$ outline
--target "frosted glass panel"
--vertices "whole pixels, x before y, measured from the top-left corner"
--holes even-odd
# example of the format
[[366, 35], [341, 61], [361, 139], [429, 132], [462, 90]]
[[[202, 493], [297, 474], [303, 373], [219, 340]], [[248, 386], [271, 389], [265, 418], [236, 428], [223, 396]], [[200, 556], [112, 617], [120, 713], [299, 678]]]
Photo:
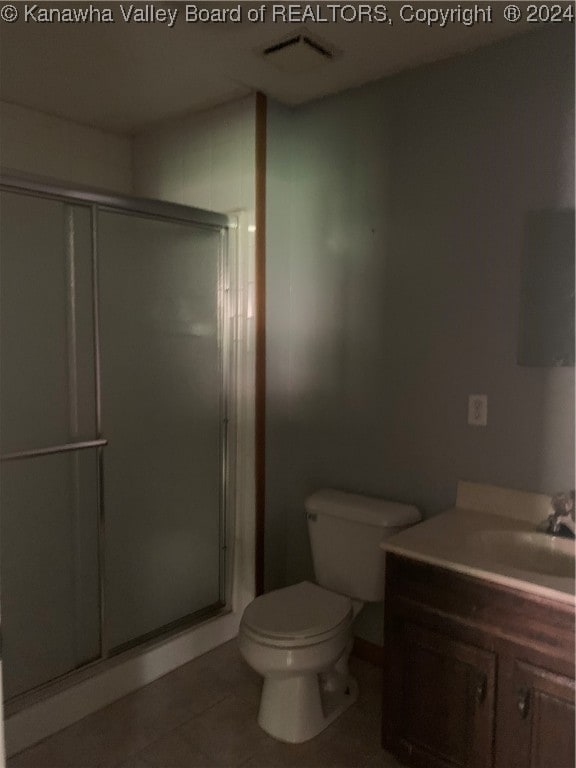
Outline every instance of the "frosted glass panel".
[[4, 694], [10, 698], [74, 669], [99, 655], [100, 644], [99, 588], [97, 542], [98, 531], [96, 451], [84, 451], [3, 463], [0, 476], [2, 497], [0, 534], [2, 546], [0, 565], [2, 620]]
[[102, 408], [102, 428], [109, 442], [104, 454], [104, 498], [106, 514], [106, 581], [107, 637], [114, 648], [166, 626], [190, 614], [218, 603], [220, 596], [220, 488], [222, 473], [221, 438], [222, 425], [218, 295], [220, 234], [216, 231], [162, 220], [101, 211], [98, 222]]
[[[0, 369], [0, 436], [3, 455], [95, 438], [95, 396], [91, 215], [89, 207], [17, 193], [2, 192], [0, 231], [0, 345], [2, 357]], [[100, 593], [98, 559], [98, 471], [95, 450], [8, 461], [1, 464], [0, 571], [5, 696], [10, 698], [53, 679], [100, 655]]]
[[89, 208], [21, 194], [2, 192], [0, 198], [1, 213], [0, 246], [1, 261], [0, 278], [1, 343], [2, 364], [0, 370], [0, 433], [3, 454], [65, 443], [75, 439], [94, 439], [94, 356], [92, 298], [91, 219]]

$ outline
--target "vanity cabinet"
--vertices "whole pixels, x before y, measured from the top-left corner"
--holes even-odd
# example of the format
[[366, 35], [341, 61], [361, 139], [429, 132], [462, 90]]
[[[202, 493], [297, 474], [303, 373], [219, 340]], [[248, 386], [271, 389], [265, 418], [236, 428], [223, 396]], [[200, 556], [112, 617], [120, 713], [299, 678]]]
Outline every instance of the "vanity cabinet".
[[383, 746], [406, 765], [416, 768], [574, 768], [574, 605], [535, 596], [388, 552], [386, 569], [384, 694], [383, 699]]

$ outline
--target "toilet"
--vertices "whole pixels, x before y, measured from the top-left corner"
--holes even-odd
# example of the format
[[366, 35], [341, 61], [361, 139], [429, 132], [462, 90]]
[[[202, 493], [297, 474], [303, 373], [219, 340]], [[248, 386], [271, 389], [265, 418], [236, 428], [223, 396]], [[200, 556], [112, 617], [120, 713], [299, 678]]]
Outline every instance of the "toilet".
[[311, 739], [323, 730], [350, 706], [358, 697], [358, 685], [348, 672], [348, 659], [353, 645], [352, 626], [364, 603], [384, 600], [384, 574], [385, 554], [379, 546], [381, 540], [395, 534], [421, 520], [420, 512], [413, 506], [327, 489], [318, 491], [307, 498], [305, 504], [316, 582], [306, 581], [259, 596], [245, 609], [240, 625], [238, 641], [241, 654], [247, 663], [264, 678], [258, 720], [260, 727], [275, 739], [291, 743], [300, 743]]

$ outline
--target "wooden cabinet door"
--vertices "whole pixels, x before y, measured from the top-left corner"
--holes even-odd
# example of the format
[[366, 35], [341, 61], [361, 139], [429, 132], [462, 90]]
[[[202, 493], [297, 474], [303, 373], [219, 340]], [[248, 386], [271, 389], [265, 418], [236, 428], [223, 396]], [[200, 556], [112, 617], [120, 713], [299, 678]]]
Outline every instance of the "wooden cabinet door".
[[575, 768], [575, 686], [573, 680], [519, 660], [514, 660], [503, 666], [499, 680], [501, 694], [499, 703], [496, 745], [496, 768]]
[[400, 690], [384, 690], [385, 714], [393, 719], [393, 744], [385, 737], [385, 745], [392, 749], [400, 759], [410, 766], [429, 768], [491, 768], [492, 762], [496, 662], [494, 654], [408, 622], [394, 621], [392, 638], [386, 637], [397, 651], [390, 654], [390, 663], [400, 665], [387, 679], [395, 681]]

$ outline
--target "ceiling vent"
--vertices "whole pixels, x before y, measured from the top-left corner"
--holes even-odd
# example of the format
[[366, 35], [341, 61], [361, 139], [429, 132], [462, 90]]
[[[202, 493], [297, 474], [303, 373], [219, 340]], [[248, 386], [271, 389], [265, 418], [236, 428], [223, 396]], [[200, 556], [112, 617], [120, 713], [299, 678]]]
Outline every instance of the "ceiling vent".
[[263, 57], [277, 68], [285, 72], [294, 73], [302, 73], [310, 71], [333, 60], [337, 55], [336, 51], [317, 39], [313, 38], [307, 31], [301, 31], [266, 48], [262, 52]]

